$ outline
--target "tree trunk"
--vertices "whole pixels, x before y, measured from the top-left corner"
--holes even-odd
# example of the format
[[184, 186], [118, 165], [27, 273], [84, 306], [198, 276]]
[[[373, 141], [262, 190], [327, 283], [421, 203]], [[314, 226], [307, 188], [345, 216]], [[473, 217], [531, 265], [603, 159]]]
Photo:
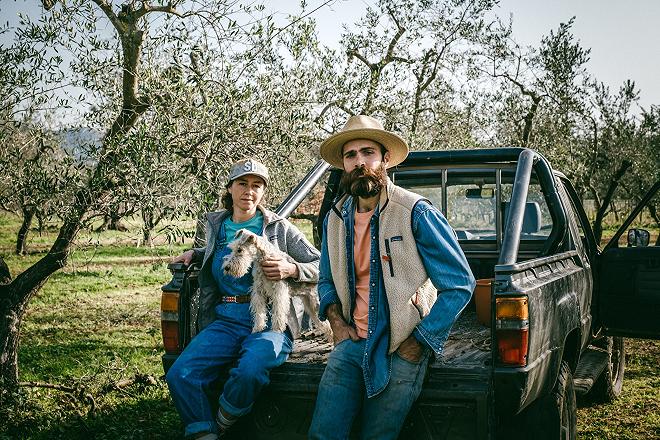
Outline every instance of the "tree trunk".
[[121, 221], [121, 216], [113, 212], [110, 216], [110, 221], [107, 229], [109, 230], [125, 232], [129, 230], [128, 229]]
[[141, 211], [143, 220], [143, 226], [142, 231], [143, 239], [143, 243], [147, 244], [151, 247], [153, 247], [152, 235], [151, 234], [155, 226], [154, 218], [154, 214], [152, 209], [143, 208]]
[[[37, 293], [52, 274], [66, 265], [72, 243], [81, 228], [83, 217], [93, 208], [98, 209], [97, 202], [107, 196], [115, 186], [120, 172], [117, 168], [120, 144], [119, 140], [127, 134], [150, 105], [138, 97], [139, 58], [144, 32], [138, 28], [137, 23], [147, 12], [144, 8], [139, 11], [117, 15], [112, 11], [112, 6], [104, 1], [94, 0], [110, 20], [118, 33], [122, 44], [123, 65], [122, 78], [122, 106], [112, 125], [104, 137], [100, 158], [86, 187], [77, 191], [69, 210], [65, 216], [57, 238], [46, 255], [20, 274], [12, 281], [7, 266], [0, 257], [0, 383], [16, 385], [18, 378], [17, 354], [21, 321], [28, 303], [32, 296]], [[52, 7], [53, 2], [45, 1]]]
[[23, 221], [21, 226], [17, 234], [16, 247], [15, 251], [16, 255], [25, 255], [27, 251], [26, 247], [26, 243], [28, 232], [35, 214], [35, 208], [23, 208]]
[[632, 164], [632, 162], [625, 160], [616, 172], [609, 184], [608, 189], [597, 211], [593, 226], [593, 230], [596, 241], [596, 243], [600, 243], [602, 237], [603, 227], [602, 223], [609, 207], [615, 191], [618, 186], [621, 179]]
[[11, 282], [10, 270], [0, 255], [0, 386], [7, 388], [14, 388], [18, 381], [18, 375], [17, 356], [20, 326], [19, 312], [13, 304], [10, 299], [9, 283]]
[[103, 232], [107, 230], [121, 231], [122, 232], [128, 231], [128, 229], [121, 221], [121, 216], [115, 213], [111, 213], [103, 216], [103, 223], [94, 231], [99, 232]]
[[541, 98], [531, 93], [532, 104], [528, 112], [524, 118], [525, 124], [523, 130], [521, 138], [521, 147], [527, 148], [529, 144], [530, 139], [532, 132], [534, 118], [536, 113], [538, 109]]

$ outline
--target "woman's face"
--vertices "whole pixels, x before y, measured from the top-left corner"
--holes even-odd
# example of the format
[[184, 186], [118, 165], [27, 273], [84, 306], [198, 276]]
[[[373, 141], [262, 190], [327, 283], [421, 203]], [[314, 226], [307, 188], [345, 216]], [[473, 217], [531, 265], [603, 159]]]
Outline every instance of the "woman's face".
[[263, 179], [260, 177], [252, 175], [245, 175], [234, 180], [229, 187], [228, 190], [232, 197], [233, 209], [248, 213], [252, 213], [256, 211], [256, 207], [260, 204], [263, 198], [266, 185]]

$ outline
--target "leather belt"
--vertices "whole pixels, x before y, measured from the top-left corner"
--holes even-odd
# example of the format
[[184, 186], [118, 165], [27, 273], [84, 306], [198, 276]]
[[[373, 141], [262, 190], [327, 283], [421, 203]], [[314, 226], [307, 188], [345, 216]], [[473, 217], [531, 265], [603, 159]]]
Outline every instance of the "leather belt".
[[248, 295], [230, 296], [224, 296], [221, 298], [221, 302], [226, 303], [246, 303], [250, 302], [251, 295], [247, 294]]

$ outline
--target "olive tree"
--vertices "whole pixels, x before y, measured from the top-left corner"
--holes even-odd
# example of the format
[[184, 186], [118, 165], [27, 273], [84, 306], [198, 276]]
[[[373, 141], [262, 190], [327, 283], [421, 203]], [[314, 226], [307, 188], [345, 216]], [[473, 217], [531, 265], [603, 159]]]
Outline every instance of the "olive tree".
[[[217, 37], [227, 37], [234, 5], [230, 2], [193, 2], [175, 1], [164, 3], [145, 1], [130, 1], [118, 7], [106, 0], [79, 0], [59, 3], [54, 0], [44, 0], [45, 14], [36, 21], [25, 20], [21, 27], [26, 37], [52, 48], [67, 49], [72, 54], [71, 75], [88, 94], [86, 98], [94, 102], [96, 106], [89, 111], [90, 121], [106, 128], [100, 146], [90, 151], [88, 177], [74, 192], [60, 213], [62, 224], [57, 237], [47, 253], [35, 263], [12, 279], [7, 265], [2, 262], [2, 284], [0, 288], [0, 379], [9, 387], [16, 384], [18, 377], [17, 354], [21, 323], [28, 303], [53, 273], [67, 264], [73, 241], [90, 214], [102, 211], [102, 205], [128, 183], [123, 167], [130, 159], [126, 158], [130, 151], [124, 141], [145, 114], [159, 98], [158, 91], [147, 91], [142, 87], [143, 47], [153, 29], [159, 26], [158, 16], [165, 14], [182, 21], [197, 20], [197, 28], [217, 33]], [[108, 22], [112, 26], [113, 34], [107, 38], [100, 34], [97, 27]], [[15, 111], [18, 105], [12, 105], [9, 111]]]
[[341, 41], [344, 53], [330, 70], [334, 73], [332, 85], [326, 98], [328, 104], [321, 113], [330, 132], [337, 129], [347, 114], [372, 114], [382, 118], [387, 129], [397, 129], [408, 138], [413, 148], [427, 148], [438, 145], [459, 147], [472, 144], [470, 132], [454, 121], [465, 119], [467, 113], [461, 109], [459, 87], [464, 78], [459, 72], [466, 68], [471, 54], [470, 48], [477, 44], [491, 29], [486, 17], [496, 2], [485, 0], [448, 1], [444, 0], [412, 1], [384, 0], [369, 8], [353, 29], [346, 28]]

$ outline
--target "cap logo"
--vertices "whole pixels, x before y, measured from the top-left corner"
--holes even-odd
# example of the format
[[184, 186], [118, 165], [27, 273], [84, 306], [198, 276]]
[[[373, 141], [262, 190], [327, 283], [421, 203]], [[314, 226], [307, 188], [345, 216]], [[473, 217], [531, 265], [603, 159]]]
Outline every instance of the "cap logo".
[[252, 171], [254, 170], [254, 166], [251, 160], [249, 160], [243, 165], [243, 169], [245, 172]]

